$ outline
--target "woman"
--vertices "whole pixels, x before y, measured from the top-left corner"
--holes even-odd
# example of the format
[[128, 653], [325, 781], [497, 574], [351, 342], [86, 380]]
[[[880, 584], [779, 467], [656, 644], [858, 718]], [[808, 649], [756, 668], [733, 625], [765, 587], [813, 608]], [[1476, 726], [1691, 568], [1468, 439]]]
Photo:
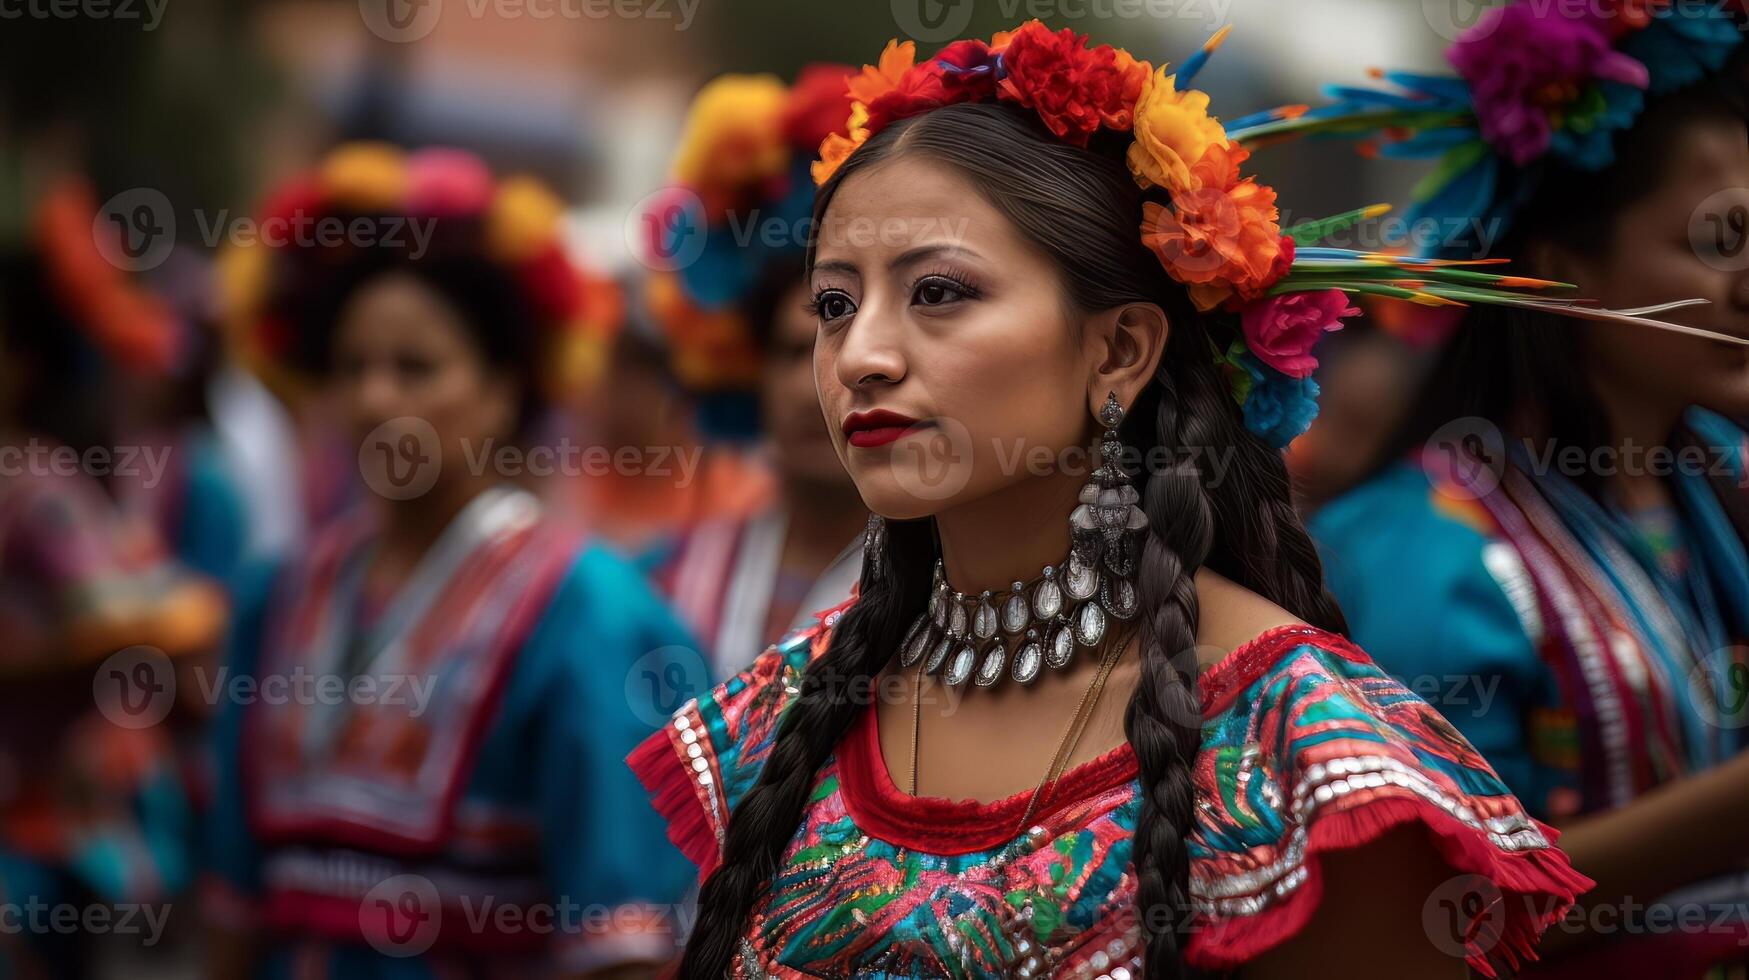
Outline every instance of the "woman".
[[[1540, 313], [1475, 309], [1445, 350], [1406, 426], [1369, 481], [1327, 506], [1312, 523], [1355, 635], [1394, 676], [1428, 691], [1538, 817], [1558, 824], [1574, 865], [1598, 881], [1589, 935], [1562, 935], [1577, 950], [1546, 967], [1557, 974], [1695, 976], [1716, 963], [1744, 964], [1744, 809], [1749, 803], [1744, 640], [1749, 639], [1749, 517], [1742, 419], [1749, 416], [1749, 277], [1712, 234], [1749, 178], [1749, 120], [1739, 14], [1723, 5], [1681, 5], [1640, 18], [1578, 19], [1526, 2], [1492, 12], [1448, 54], [1463, 78], [1406, 81], [1439, 96], [1418, 101], [1422, 120], [1398, 131], [1410, 148], [1440, 144], [1467, 161], [1423, 204], [1422, 215], [1444, 227], [1497, 227], [1527, 273], [1566, 280], [1613, 307], [1643, 307], [1696, 297], [1710, 302], [1671, 315], [1700, 337], [1613, 323], [1581, 324]], [[1318, 111], [1371, 132], [1385, 98]], [[1548, 66], [1541, 94], [1511, 93], [1508, 80], [1525, 63]], [[1573, 103], [1533, 103], [1518, 130], [1505, 124], [1512, 99], [1543, 99], [1564, 92]], [[1700, 924], [1663, 931], [1645, 924], [1660, 915]], [[1610, 924], [1634, 906], [1656, 910]]]
[[666, 907], [686, 886], [615, 762], [650, 728], [644, 679], [700, 670], [683, 631], [631, 567], [549, 517], [536, 496], [495, 471], [565, 372], [593, 356], [566, 346], [594, 343], [576, 275], [558, 240], [558, 202], [525, 178], [496, 183], [478, 159], [455, 150], [400, 151], [370, 144], [338, 148], [310, 180], [280, 194], [261, 228], [305, 228], [251, 249], [257, 303], [247, 308], [261, 352], [287, 376], [324, 381], [353, 428], [370, 507], [323, 530], [241, 614], [230, 671], [251, 686], [227, 682], [218, 739], [222, 762], [214, 835], [212, 913], [231, 935], [214, 948], [217, 974], [280, 977], [311, 969], [330, 976], [521, 976], [535, 970], [576, 975], [661, 961], [671, 952]]
[[1291, 506], [1279, 450], [1311, 416], [1309, 342], [1351, 312], [1344, 289], [1363, 278], [1429, 297], [1447, 272], [1337, 259], [1299, 270], [1268, 189], [1237, 173], [1244, 156], [1188, 84], [1209, 49], [1173, 73], [1033, 21], [992, 41], [960, 41], [915, 67], [911, 45], [895, 45], [853, 81], [850, 123], [822, 146], [809, 277], [819, 323], [815, 361], [823, 412], [871, 517], [858, 595], [762, 655], [749, 670], [682, 710], [630, 760], [670, 822], [670, 835], [706, 873], [684, 975], [1177, 976], [1193, 968], [1300, 977], [1307, 962], [1341, 976], [1457, 976], [1530, 957], [1537, 935], [1587, 885], [1461, 736], [1339, 635], [1343, 623]]
[[649, 309], [665, 333], [675, 374], [699, 399], [700, 428], [721, 444], [759, 440], [760, 455], [775, 478], [774, 493], [752, 513], [703, 521], [676, 536], [656, 575], [684, 618], [707, 643], [724, 678], [746, 667], [750, 657], [816, 611], [848, 597], [861, 561], [859, 544], [866, 513], [818, 415], [811, 360], [816, 321], [807, 313], [802, 264], [813, 185], [807, 170], [815, 149], [849, 111], [844, 66], [816, 65], [803, 70], [792, 88], [767, 75], [727, 75], [710, 82], [696, 97], [674, 163], [676, 183], [651, 211], [649, 225], [665, 233], [655, 247], [675, 268], [651, 274], [646, 291]]
[[56, 931], [29, 909], [132, 906], [154, 913], [187, 893], [193, 877], [194, 815], [176, 744], [199, 722], [192, 699], [155, 699], [135, 678], [157, 685], [217, 652], [224, 633], [226, 602], [220, 584], [188, 570], [150, 521], [117, 504], [122, 487], [174, 461], [135, 453], [117, 439], [106, 408], [118, 383], [170, 375], [179, 345], [176, 325], [162, 303], [106, 260], [94, 233], [97, 197], [85, 181], [69, 177], [43, 189], [33, 214], [27, 244], [0, 257], [0, 534], [0, 835], [0, 895], [14, 913], [0, 952], [0, 975], [84, 977], [95, 969], [87, 939]]

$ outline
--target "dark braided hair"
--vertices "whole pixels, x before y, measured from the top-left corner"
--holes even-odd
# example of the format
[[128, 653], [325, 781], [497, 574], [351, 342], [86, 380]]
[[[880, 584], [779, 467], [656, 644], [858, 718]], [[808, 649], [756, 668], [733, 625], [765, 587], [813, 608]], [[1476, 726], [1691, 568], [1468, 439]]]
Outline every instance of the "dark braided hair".
[[[816, 230], [837, 188], [855, 173], [897, 156], [919, 156], [954, 167], [1061, 270], [1068, 308], [1089, 313], [1139, 302], [1160, 304], [1172, 321], [1168, 344], [1155, 377], [1130, 408], [1120, 433], [1131, 458], [1176, 460], [1135, 474], [1151, 527], [1137, 574], [1144, 669], [1125, 717], [1126, 736], [1136, 751], [1144, 793], [1134, 844], [1138, 911], [1147, 941], [1146, 972], [1150, 978], [1183, 976], [1180, 945], [1190, 918], [1188, 836], [1195, 820], [1192, 764], [1200, 745], [1201, 713], [1195, 689], [1198, 610], [1194, 573], [1206, 565], [1323, 629], [1345, 631], [1341, 613], [1323, 586], [1319, 559], [1292, 508], [1281, 455], [1248, 432], [1213, 360], [1209, 333], [1184, 292], [1139, 240], [1143, 195], [1122, 162], [1123, 140], [1104, 132], [1085, 150], [1053, 138], [1029, 111], [1002, 103], [969, 103], [945, 107], [887, 126], [856, 151], [818, 192], [814, 213]], [[796, 703], [785, 712], [759, 780], [730, 817], [722, 863], [702, 887], [699, 919], [681, 964], [685, 978], [719, 978], [729, 972], [741, 939], [796, 832], [819, 769], [863, 707], [849, 692], [884, 668], [899, 646], [903, 629], [925, 606], [935, 550], [932, 520], [889, 521], [886, 554], [865, 557], [860, 598], [839, 620], [826, 651], [805, 670]], [[1222, 466], [1202, 467], [1199, 454], [1219, 454]]]

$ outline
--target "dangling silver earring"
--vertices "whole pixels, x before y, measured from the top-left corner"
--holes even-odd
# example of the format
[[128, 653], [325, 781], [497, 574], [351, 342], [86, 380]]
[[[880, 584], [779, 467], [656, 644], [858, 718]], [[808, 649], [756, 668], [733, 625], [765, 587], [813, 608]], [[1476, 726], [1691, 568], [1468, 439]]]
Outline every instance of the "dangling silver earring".
[[[1134, 615], [1137, 599], [1132, 580], [1148, 528], [1148, 518], [1139, 506], [1139, 495], [1122, 464], [1123, 445], [1117, 434], [1126, 414], [1112, 391], [1097, 415], [1105, 429], [1100, 444], [1100, 463], [1080, 493], [1080, 504], [1071, 515], [1071, 553], [1068, 572], [1074, 583], [1070, 593], [1083, 602], [1097, 592], [1100, 606], [1113, 617], [1126, 620]], [[1077, 613], [1077, 636], [1097, 631], [1083, 628], [1079, 618], [1101, 619], [1088, 602]]]
[[[901, 643], [899, 663], [907, 668], [922, 661], [924, 672], [941, 673], [946, 683], [957, 686], [971, 679], [980, 687], [995, 686], [1005, 675], [1024, 685], [1034, 680], [1045, 666], [1058, 670], [1069, 665], [1077, 648], [1096, 649], [1106, 636], [1109, 619], [1130, 620], [1140, 604], [1133, 579], [1149, 523], [1137, 503], [1140, 497], [1122, 466], [1118, 429], [1125, 415], [1113, 391], [1097, 415], [1105, 429], [1100, 448], [1100, 464], [1080, 493], [1080, 502], [1071, 515], [1071, 552], [1061, 565], [1046, 566], [1033, 582], [1014, 581], [1007, 590], [970, 595], [951, 588], [939, 558], [934, 569], [928, 608], [916, 618]], [[1010, 658], [1008, 642], [1019, 644]]]

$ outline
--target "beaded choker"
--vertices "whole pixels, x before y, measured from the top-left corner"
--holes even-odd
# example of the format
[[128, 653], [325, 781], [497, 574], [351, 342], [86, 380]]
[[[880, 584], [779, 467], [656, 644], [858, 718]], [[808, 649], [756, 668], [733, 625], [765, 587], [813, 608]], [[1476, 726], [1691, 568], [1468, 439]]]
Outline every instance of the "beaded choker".
[[1062, 669], [1072, 662], [1077, 648], [1096, 650], [1106, 638], [1110, 620], [1132, 620], [1140, 604], [1133, 577], [1149, 521], [1137, 504], [1139, 495], [1119, 463], [1122, 446], [1117, 431], [1125, 413], [1112, 395], [1098, 414], [1105, 428], [1100, 449], [1102, 462], [1080, 493], [1080, 504], [1071, 515], [1071, 554], [1060, 564], [1047, 566], [1030, 582], [1014, 581], [1007, 590], [966, 594], [947, 583], [942, 559], [936, 561], [928, 606], [910, 627], [901, 646], [899, 664], [906, 669], [923, 660], [925, 670], [958, 687], [971, 678], [980, 687], [994, 687], [1005, 675], [1022, 684], [1032, 683], [1046, 667]]

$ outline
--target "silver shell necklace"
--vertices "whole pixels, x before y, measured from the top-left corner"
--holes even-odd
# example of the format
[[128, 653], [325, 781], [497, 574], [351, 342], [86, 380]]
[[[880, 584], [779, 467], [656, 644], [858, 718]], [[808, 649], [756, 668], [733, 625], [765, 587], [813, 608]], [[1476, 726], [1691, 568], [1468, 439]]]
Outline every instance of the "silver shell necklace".
[[943, 561], [936, 561], [928, 606], [908, 629], [900, 649], [899, 664], [904, 669], [923, 662], [923, 670], [956, 687], [971, 680], [980, 687], [994, 687], [1006, 677], [1025, 686], [1035, 680], [1046, 666], [1057, 671], [1072, 663], [1078, 650], [1098, 650], [1109, 632], [1111, 620], [1129, 621], [1140, 608], [1134, 577], [1149, 521], [1138, 505], [1139, 495], [1121, 464], [1122, 445], [1117, 433], [1125, 412], [1112, 393], [1097, 415], [1105, 430], [1100, 443], [1100, 464], [1080, 493], [1078, 507], [1071, 513], [1071, 552], [1062, 563], [1047, 566], [1030, 582], [1014, 581], [1008, 589], [970, 594], [954, 589], [946, 579]]

